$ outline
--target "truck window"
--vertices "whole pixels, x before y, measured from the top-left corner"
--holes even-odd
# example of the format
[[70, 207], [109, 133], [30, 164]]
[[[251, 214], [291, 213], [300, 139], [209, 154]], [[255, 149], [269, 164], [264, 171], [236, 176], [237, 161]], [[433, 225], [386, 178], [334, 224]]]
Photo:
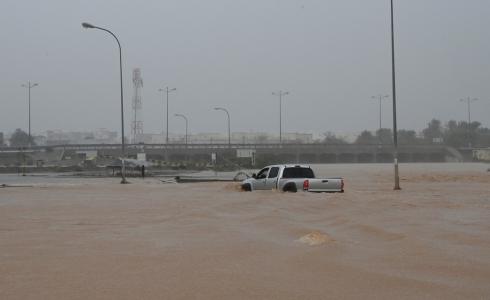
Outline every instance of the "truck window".
[[269, 178], [276, 178], [279, 172], [279, 167], [272, 167], [270, 170], [268, 177]]
[[314, 178], [314, 174], [311, 168], [293, 167], [289, 167], [284, 169], [282, 178]]
[[269, 168], [265, 168], [263, 169], [257, 174], [256, 179], [264, 179], [268, 176], [267, 175]]

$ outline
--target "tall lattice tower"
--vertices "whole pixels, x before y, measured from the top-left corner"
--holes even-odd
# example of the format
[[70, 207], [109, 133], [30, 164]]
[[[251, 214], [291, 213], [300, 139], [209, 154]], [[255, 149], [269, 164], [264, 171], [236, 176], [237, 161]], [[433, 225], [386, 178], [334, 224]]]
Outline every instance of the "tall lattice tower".
[[132, 143], [138, 143], [142, 141], [143, 127], [142, 112], [141, 114], [142, 107], [142, 103], [141, 92], [143, 85], [143, 81], [141, 75], [141, 71], [138, 67], [133, 70], [133, 83], [134, 91], [132, 103], [133, 114], [133, 118], [131, 130], [132, 136]]

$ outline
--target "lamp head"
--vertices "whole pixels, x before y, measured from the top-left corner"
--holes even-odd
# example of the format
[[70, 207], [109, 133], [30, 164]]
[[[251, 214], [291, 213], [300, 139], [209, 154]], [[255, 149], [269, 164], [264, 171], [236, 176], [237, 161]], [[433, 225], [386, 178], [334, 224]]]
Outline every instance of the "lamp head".
[[95, 26], [89, 23], [83, 22], [82, 25], [82, 27], [87, 29], [94, 28], [95, 28]]

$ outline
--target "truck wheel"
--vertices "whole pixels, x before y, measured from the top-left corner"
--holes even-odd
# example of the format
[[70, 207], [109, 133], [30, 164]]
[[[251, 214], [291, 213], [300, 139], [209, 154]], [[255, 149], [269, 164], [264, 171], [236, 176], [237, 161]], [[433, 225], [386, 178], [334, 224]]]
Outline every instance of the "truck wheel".
[[293, 183], [289, 183], [285, 185], [283, 189], [284, 192], [291, 192], [295, 193], [297, 192], [297, 188], [295, 184]]
[[251, 186], [250, 184], [245, 184], [241, 186], [242, 190], [245, 191], [250, 191], [248, 192], [252, 191]]

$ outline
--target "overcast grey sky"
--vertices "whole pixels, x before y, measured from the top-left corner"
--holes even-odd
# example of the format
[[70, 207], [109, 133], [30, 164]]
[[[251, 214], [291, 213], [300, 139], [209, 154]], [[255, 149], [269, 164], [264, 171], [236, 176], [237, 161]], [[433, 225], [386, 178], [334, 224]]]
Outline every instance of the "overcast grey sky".
[[[41, 84], [32, 91], [32, 128], [35, 133], [49, 129], [90, 130], [97, 128], [120, 129], [118, 59], [116, 42], [103, 31], [82, 29], [80, 22], [88, 22], [112, 30], [120, 39], [123, 48], [126, 130], [129, 135], [132, 90], [131, 73], [133, 68], [140, 67], [144, 81], [143, 98], [144, 130], [148, 133], [162, 132], [163, 122], [162, 95], [157, 90], [168, 85], [179, 89], [170, 98], [170, 116], [181, 112], [189, 117], [190, 132], [221, 132], [225, 123], [225, 114], [212, 109], [215, 105], [229, 108], [232, 121], [232, 131], [278, 131], [278, 99], [270, 93], [283, 89], [292, 93], [283, 100], [284, 132], [349, 132], [376, 128], [378, 124], [378, 106], [371, 96], [380, 93], [391, 95], [391, 70], [389, 12], [389, 0], [207, 0], [131, 1], [115, 0], [93, 1], [53, 0], [37, 1], [1, 0], [0, 16], [1, 63], [0, 68], [0, 131], [8, 132], [18, 128], [27, 128], [27, 93], [20, 85], [29, 80]], [[433, 116], [444, 121], [466, 119], [466, 107], [458, 99], [468, 96], [480, 98], [473, 106], [473, 119], [490, 128], [490, 41], [488, 33], [490, 26], [490, 2], [486, 0], [395, 0], [398, 103], [399, 128], [422, 129]], [[391, 127], [391, 102], [384, 103], [383, 124]], [[170, 117], [170, 131], [183, 132], [182, 120]]]

